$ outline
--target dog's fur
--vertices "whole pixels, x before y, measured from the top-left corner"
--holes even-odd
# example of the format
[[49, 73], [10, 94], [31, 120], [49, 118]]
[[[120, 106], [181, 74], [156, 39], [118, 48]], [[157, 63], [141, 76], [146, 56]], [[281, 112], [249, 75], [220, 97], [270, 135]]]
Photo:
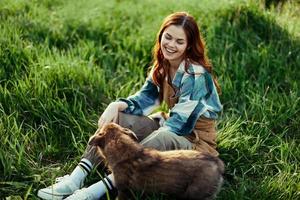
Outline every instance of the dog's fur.
[[100, 149], [109, 167], [113, 173], [116, 187], [118, 190], [118, 199], [131, 199], [128, 195], [129, 189], [140, 191], [146, 193], [163, 193], [172, 196], [177, 199], [206, 199], [214, 199], [222, 184], [223, 180], [222, 175], [224, 171], [224, 164], [219, 158], [205, 154], [192, 150], [176, 150], [163, 152], [148, 148], [145, 148], [138, 144], [134, 133], [130, 130], [113, 123], [111, 123], [98, 130], [91, 139], [89, 145], [97, 145]]

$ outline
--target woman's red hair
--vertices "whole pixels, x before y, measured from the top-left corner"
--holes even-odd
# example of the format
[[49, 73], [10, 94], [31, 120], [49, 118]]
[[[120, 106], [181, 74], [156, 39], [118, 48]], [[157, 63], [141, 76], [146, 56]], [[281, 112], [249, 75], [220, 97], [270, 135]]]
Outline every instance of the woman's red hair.
[[[169, 61], [165, 60], [161, 49], [161, 43], [162, 35], [165, 29], [171, 25], [181, 26], [186, 34], [187, 40], [187, 48], [185, 54], [183, 58], [186, 62], [185, 67], [186, 72], [190, 62], [195, 63], [202, 65], [208, 72], [212, 74], [212, 65], [207, 56], [206, 51], [205, 42], [200, 34], [198, 26], [195, 20], [192, 16], [185, 12], [176, 12], [166, 17], [164, 21], [161, 26], [160, 30], [157, 35], [156, 42], [153, 51], [153, 72], [152, 77], [154, 82], [157, 86], [162, 87], [162, 83], [169, 72]], [[216, 80], [214, 79], [215, 84], [220, 94], [220, 88]]]

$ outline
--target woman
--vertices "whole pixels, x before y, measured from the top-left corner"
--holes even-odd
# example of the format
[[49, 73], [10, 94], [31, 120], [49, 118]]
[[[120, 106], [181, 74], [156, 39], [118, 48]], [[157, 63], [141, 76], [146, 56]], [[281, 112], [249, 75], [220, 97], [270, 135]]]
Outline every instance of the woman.
[[[178, 12], [170, 15], [165, 19], [157, 36], [156, 42], [153, 53], [153, 65], [150, 73], [140, 91], [133, 95], [125, 99], [121, 98], [116, 101], [109, 104], [101, 116], [98, 122], [99, 128], [110, 122], [115, 122], [125, 127], [132, 129], [137, 135], [142, 145], [146, 147], [151, 147], [160, 150], [189, 149], [194, 149], [217, 156], [216, 145], [216, 139], [215, 120], [222, 109], [218, 94], [219, 88], [217, 83], [212, 77], [212, 67], [206, 55], [204, 41], [200, 34], [199, 29], [194, 18], [185, 12]], [[102, 160], [96, 147], [88, 146], [81, 161], [71, 174], [60, 178], [56, 184], [38, 191], [38, 197], [45, 199], [61, 199], [69, 195], [68, 199], [99, 199], [105, 192], [107, 187], [112, 188], [114, 176], [110, 175], [102, 181], [94, 184], [87, 188], [80, 189], [83, 185], [83, 181], [93, 167], [98, 165]], [[161, 113], [156, 113], [149, 116], [156, 106], [160, 105], [164, 101], [171, 111], [167, 114]]]

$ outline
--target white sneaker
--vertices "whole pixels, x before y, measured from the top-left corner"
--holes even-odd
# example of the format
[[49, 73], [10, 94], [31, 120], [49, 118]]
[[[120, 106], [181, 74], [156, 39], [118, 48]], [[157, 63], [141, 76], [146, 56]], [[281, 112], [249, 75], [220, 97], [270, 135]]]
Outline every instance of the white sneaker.
[[67, 197], [65, 200], [98, 200], [98, 198], [95, 198], [88, 190], [87, 192], [87, 188], [81, 188], [83, 189], [76, 190], [72, 195]]
[[46, 188], [40, 189], [36, 195], [42, 199], [49, 200], [59, 200], [63, 199], [72, 194], [77, 190], [83, 186], [83, 182], [82, 181], [79, 187], [77, 184], [76, 185], [70, 176], [68, 175], [64, 175], [66, 176], [56, 178], [55, 184], [52, 185]]

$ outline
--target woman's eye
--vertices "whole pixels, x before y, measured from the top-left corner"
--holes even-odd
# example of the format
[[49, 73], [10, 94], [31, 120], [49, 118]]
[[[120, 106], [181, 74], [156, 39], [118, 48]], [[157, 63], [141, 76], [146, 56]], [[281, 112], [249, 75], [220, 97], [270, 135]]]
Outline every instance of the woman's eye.
[[170, 36], [166, 35], [165, 37], [167, 40], [171, 40], [172, 38]]
[[177, 44], [181, 44], [180, 45], [184, 44], [184, 41], [177, 41]]

